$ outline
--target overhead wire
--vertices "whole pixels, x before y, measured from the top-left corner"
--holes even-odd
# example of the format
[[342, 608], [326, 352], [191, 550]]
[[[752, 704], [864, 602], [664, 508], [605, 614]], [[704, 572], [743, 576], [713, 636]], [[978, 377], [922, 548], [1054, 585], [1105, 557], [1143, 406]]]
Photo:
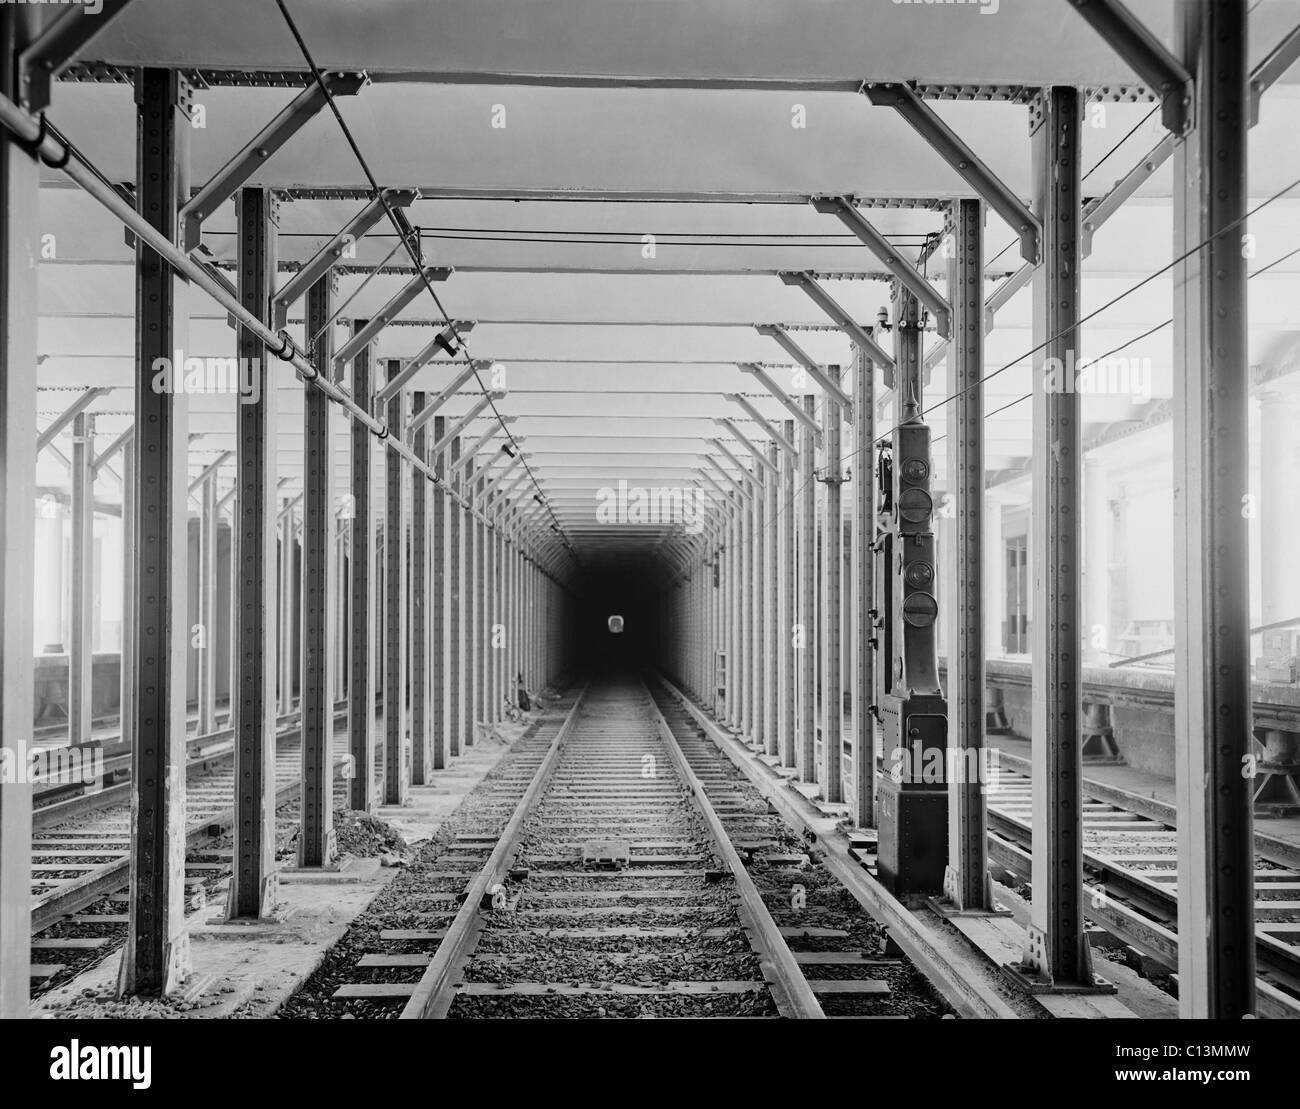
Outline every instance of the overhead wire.
[[286, 0], [274, 0], [314, 80], [370, 186], [373, 199], [379, 202], [421, 277], [423, 284], [451, 332], [455, 343], [512, 448], [518, 456], [536, 492], [533, 498], [546, 509], [553, 523], [552, 529], [576, 563], [577, 556], [531, 467], [496, 404], [495, 398], [484, 383], [474, 360], [470, 357], [467, 345], [434, 288], [427, 272], [427, 266], [417, 245], [413, 247], [406, 231], [409, 224], [399, 218], [380, 185], [343, 116], [316, 60], [287, 7]]

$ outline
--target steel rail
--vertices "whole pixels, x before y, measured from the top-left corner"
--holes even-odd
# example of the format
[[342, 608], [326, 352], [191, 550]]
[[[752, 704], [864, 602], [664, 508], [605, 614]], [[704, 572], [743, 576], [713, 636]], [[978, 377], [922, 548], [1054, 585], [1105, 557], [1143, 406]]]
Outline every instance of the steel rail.
[[676, 768], [715, 841], [720, 855], [733, 876], [740, 899], [739, 912], [750, 934], [757, 937], [762, 947], [761, 955], [763, 964], [771, 973], [769, 984], [781, 1016], [790, 1019], [826, 1019], [826, 1015], [741, 859], [708, 796], [705, 787], [691, 766], [651, 692], [647, 687], [655, 725]]
[[558, 764], [560, 753], [576, 720], [589, 688], [588, 682], [581, 689], [501, 834], [489, 858], [467, 887], [460, 907], [433, 957], [400, 1014], [399, 1019], [429, 1019], [443, 1015], [453, 998], [448, 997], [454, 973], [473, 950], [482, 927], [481, 908], [488, 891], [497, 883], [518, 850], [523, 825]]

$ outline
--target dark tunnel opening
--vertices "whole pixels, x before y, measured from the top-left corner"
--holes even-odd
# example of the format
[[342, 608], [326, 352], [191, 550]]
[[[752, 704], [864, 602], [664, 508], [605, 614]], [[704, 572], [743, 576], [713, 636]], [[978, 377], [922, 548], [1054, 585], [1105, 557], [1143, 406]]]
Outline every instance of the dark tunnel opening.
[[[659, 661], [659, 607], [661, 598], [654, 583], [639, 577], [630, 570], [597, 572], [580, 582], [576, 608], [576, 626], [575, 661], [580, 673], [594, 677], [616, 674], [637, 673], [657, 668]], [[611, 631], [610, 620], [612, 616], [622, 617], [622, 632]]]

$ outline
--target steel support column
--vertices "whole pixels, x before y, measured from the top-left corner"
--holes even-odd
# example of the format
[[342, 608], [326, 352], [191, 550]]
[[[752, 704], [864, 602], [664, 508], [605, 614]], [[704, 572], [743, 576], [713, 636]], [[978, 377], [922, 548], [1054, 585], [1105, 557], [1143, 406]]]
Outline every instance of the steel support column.
[[[463, 507], [454, 499], [449, 506], [445, 599], [447, 615], [446, 657], [447, 683], [447, 748], [449, 757], [458, 756], [462, 750], [462, 716], [464, 701], [462, 690], [462, 675], [466, 665], [464, 657], [462, 608], [464, 596], [463, 584], [464, 562], [461, 530]], [[446, 417], [434, 417], [434, 440], [439, 442], [446, 433]], [[453, 464], [459, 459], [460, 441], [454, 437], [449, 448], [449, 461]]]
[[873, 545], [876, 527], [874, 438], [875, 400], [874, 364], [863, 349], [855, 346], [854, 357], [853, 463], [851, 499], [853, 504], [851, 657], [850, 664], [853, 731], [853, 769], [852, 818], [858, 828], [875, 828], [876, 720], [870, 708], [874, 701], [873, 611], [875, 606]]
[[198, 732], [201, 736], [216, 731], [217, 579], [218, 534], [220, 518], [217, 508], [217, 485], [215, 475], [210, 475], [200, 488], [200, 536], [198, 602], [198, 618], [201, 636], [198, 649]]
[[[336, 583], [337, 548], [334, 521], [334, 453], [329, 399], [318, 390], [306, 389], [304, 396], [304, 463], [302, 513], [300, 704], [302, 736], [301, 761], [303, 782], [297, 862], [300, 867], [323, 867], [332, 863], [336, 850], [333, 819], [334, 672], [332, 662], [336, 618], [331, 593]], [[325, 325], [332, 315], [333, 277], [326, 275], [309, 287], [306, 302], [306, 334], [319, 336], [312, 354], [317, 371], [328, 376], [331, 370], [333, 329]]]
[[749, 571], [750, 634], [747, 641], [750, 652], [748, 675], [750, 698], [750, 718], [749, 737], [751, 744], [764, 750], [766, 694], [764, 689], [765, 655], [766, 594], [764, 557], [765, 553], [766, 503], [767, 472], [756, 457], [752, 463], [754, 492], [751, 503], [751, 529], [747, 552]]
[[[369, 812], [373, 804], [375, 768], [375, 668], [373, 604], [376, 572], [373, 437], [368, 428], [354, 421], [351, 427], [351, 536], [348, 629], [350, 642], [349, 655], [348, 714], [350, 771], [349, 804], [353, 810]], [[351, 390], [356, 403], [369, 410], [373, 389], [373, 347], [366, 346], [351, 361]], [[353, 320], [353, 336], [366, 327], [366, 320]]]
[[[779, 700], [778, 719], [778, 750], [782, 767], [796, 766], [796, 677], [799, 656], [793, 647], [794, 626], [796, 622], [796, 533], [797, 455], [790, 451], [782, 451], [781, 496], [779, 534], [779, 591], [777, 636]], [[793, 443], [795, 432], [794, 420], [785, 420], [783, 427], [785, 441]]]
[[[430, 773], [435, 764], [435, 720], [441, 720], [434, 694], [434, 676], [430, 666], [431, 659], [438, 661], [433, 668], [439, 675], [437, 694], [441, 695], [441, 660], [433, 649], [434, 609], [440, 607], [437, 592], [430, 589], [431, 554], [436, 558], [436, 546], [441, 538], [440, 519], [443, 493], [430, 490], [430, 483], [417, 473], [413, 479], [411, 534], [410, 628], [410, 715], [412, 762], [411, 785], [424, 785], [430, 783]], [[422, 426], [412, 438], [412, 448], [421, 459], [428, 459], [427, 429]], [[411, 411], [419, 411], [426, 398], [425, 393], [417, 391], [411, 396]], [[430, 515], [430, 494], [435, 497], [434, 513]]]
[[[758, 498], [751, 495], [741, 500], [742, 528], [739, 552], [738, 590], [740, 617], [740, 636], [738, 644], [738, 660], [740, 664], [740, 731], [745, 740], [752, 743], [754, 718], [753, 695], [754, 691], [753, 638], [754, 614], [754, 570], [755, 516], [758, 511]], [[747, 474], [741, 473], [741, 484], [748, 484]]]
[[1203, 1018], [1238, 1018], [1255, 1011], [1252, 782], [1244, 773], [1252, 729], [1250, 673], [1248, 523], [1240, 508], [1249, 486], [1248, 429], [1247, 262], [1240, 247], [1247, 207], [1247, 130], [1249, 115], [1246, 4], [1241, 0], [1178, 4], [1175, 42], [1196, 77], [1195, 132], [1176, 148], [1173, 173], [1175, 257], [1194, 251], [1174, 269], [1174, 549], [1176, 632], [1175, 677], [1175, 735], [1179, 857], [1178, 910], [1180, 1016]]
[[[117, 986], [122, 994], [172, 993], [189, 972], [190, 962], [184, 915], [186, 676], [187, 633], [185, 603], [187, 496], [187, 397], [180, 391], [154, 388], [156, 359], [169, 366], [177, 351], [188, 347], [188, 285], [149, 246], [136, 242], [135, 528], [133, 546], [137, 624], [132, 657], [134, 724], [129, 925]], [[188, 194], [189, 85], [176, 70], [141, 69], [136, 77], [138, 211], [171, 243], [177, 242], [179, 207]], [[30, 635], [22, 647], [30, 657]], [[20, 533], [28, 544], [29, 529]]]
[[[798, 562], [799, 588], [796, 660], [798, 691], [798, 716], [796, 724], [796, 763], [801, 781], [813, 781], [816, 773], [816, 732], [817, 726], [816, 681], [817, 644], [816, 583], [817, 535], [816, 528], [816, 433], [805, 423], [800, 448], [800, 505], [798, 529]], [[816, 397], [808, 393], [803, 399], [803, 408], [810, 422], [815, 420]]]
[[[383, 711], [385, 738], [384, 776], [384, 804], [400, 806], [406, 798], [406, 681], [407, 677], [406, 658], [407, 634], [406, 473], [401, 455], [390, 447], [386, 450], [385, 469], [386, 502], [384, 518], [385, 598], [383, 621], [384, 634]], [[387, 404], [387, 420], [390, 441], [404, 443], [407, 397], [400, 390]], [[386, 366], [386, 381], [400, 372], [401, 360], [389, 359]]]
[[292, 708], [293, 639], [296, 630], [293, 619], [294, 599], [294, 512], [291, 505], [276, 514], [279, 518], [279, 536], [277, 552], [279, 562], [277, 603], [278, 607], [278, 673], [277, 684], [279, 713], [288, 714]]
[[[0, 135], [0, 474], [0, 561], [0, 736], [16, 737], [30, 734], [34, 715], [33, 620], [36, 432], [37, 278], [41, 223], [38, 203], [39, 163], [6, 132]], [[0, 788], [0, 1019], [27, 1017], [30, 981], [31, 789], [8, 786]], [[28, 44], [37, 19], [36, 9], [8, 6], [0, 11], [0, 93], [15, 99], [16, 54]]]
[[740, 604], [744, 500], [734, 491], [731, 495], [732, 510], [727, 579], [728, 635], [727, 662], [727, 721], [732, 730], [739, 731], [741, 720], [741, 608]]
[[94, 456], [94, 418], [80, 412], [74, 419], [71, 477], [71, 533], [69, 671], [68, 703], [69, 741], [73, 746], [90, 741], [92, 728], [93, 611], [93, 565], [94, 480], [92, 468]]
[[[823, 592], [821, 689], [822, 693], [822, 754], [821, 797], [829, 803], [843, 802], [843, 738], [842, 601], [841, 597], [843, 528], [841, 509], [842, 457], [842, 415], [839, 403], [828, 394], [824, 399], [824, 427], [825, 463], [823, 479], [826, 489], [826, 511], [822, 535], [822, 588]], [[828, 365], [827, 374], [838, 384], [840, 380], [840, 367]]]
[[953, 316], [949, 360], [950, 401], [946, 441], [948, 481], [953, 500], [951, 543], [941, 580], [951, 583], [940, 604], [940, 613], [947, 612], [947, 696], [949, 708], [948, 744], [955, 756], [949, 763], [949, 860], [943, 890], [960, 910], [992, 909], [991, 886], [987, 871], [987, 823], [983, 782], [985, 667], [984, 663], [983, 532], [984, 508], [984, 354], [985, 316], [983, 300], [984, 210], [981, 200], [954, 201], [950, 232], [954, 248], [948, 269], [948, 287]]
[[[488, 652], [490, 648], [490, 615], [488, 589], [488, 561], [487, 556], [488, 532], [480, 514], [470, 521], [474, 532], [474, 597], [475, 617], [472, 627], [474, 635], [474, 660], [473, 665], [475, 688], [474, 710], [472, 721], [476, 740], [480, 723], [486, 731], [490, 725], [488, 713], [489, 681]], [[482, 513], [484, 502], [485, 481], [481, 469], [474, 461], [467, 467], [467, 476], [472, 479], [471, 503]]]
[[1074, 390], [1053, 388], [1051, 373], [1076, 364], [1082, 258], [1080, 137], [1082, 97], [1076, 88], [1054, 87], [1041, 94], [1030, 107], [1036, 210], [1042, 225], [1042, 264], [1034, 280], [1034, 330], [1031, 554], [1035, 592], [1032, 637], [1032, 733], [1037, 748], [1033, 762], [1033, 898], [1024, 969], [1052, 985], [1092, 985], [1093, 979], [1088, 943], [1083, 926], [1082, 887], [1080, 552], [1081, 478], [1080, 395]]
[[[266, 570], [275, 564], [277, 516], [277, 393], [266, 346], [247, 328], [238, 331], [238, 356], [246, 361], [257, 387], [256, 402], [241, 396], [237, 416], [235, 565], [238, 615], [236, 655], [239, 661], [232, 698], [234, 718], [235, 792], [234, 865], [226, 912], [231, 919], [257, 919], [271, 915], [275, 891], [276, 598], [275, 577]], [[261, 318], [267, 317], [276, 273], [275, 233], [272, 195], [268, 189], [248, 187], [236, 194], [236, 217], [239, 259], [238, 281], [241, 304]], [[283, 585], [292, 586], [287, 574]]]

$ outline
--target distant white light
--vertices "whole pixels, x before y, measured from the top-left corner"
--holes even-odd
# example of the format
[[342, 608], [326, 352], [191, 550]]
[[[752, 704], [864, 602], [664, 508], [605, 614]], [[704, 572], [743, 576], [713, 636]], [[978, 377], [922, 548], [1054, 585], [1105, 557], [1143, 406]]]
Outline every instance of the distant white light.
[[608, 617], [608, 627], [610, 632], [614, 634], [621, 634], [624, 630], [624, 618], [620, 615], [612, 615]]

